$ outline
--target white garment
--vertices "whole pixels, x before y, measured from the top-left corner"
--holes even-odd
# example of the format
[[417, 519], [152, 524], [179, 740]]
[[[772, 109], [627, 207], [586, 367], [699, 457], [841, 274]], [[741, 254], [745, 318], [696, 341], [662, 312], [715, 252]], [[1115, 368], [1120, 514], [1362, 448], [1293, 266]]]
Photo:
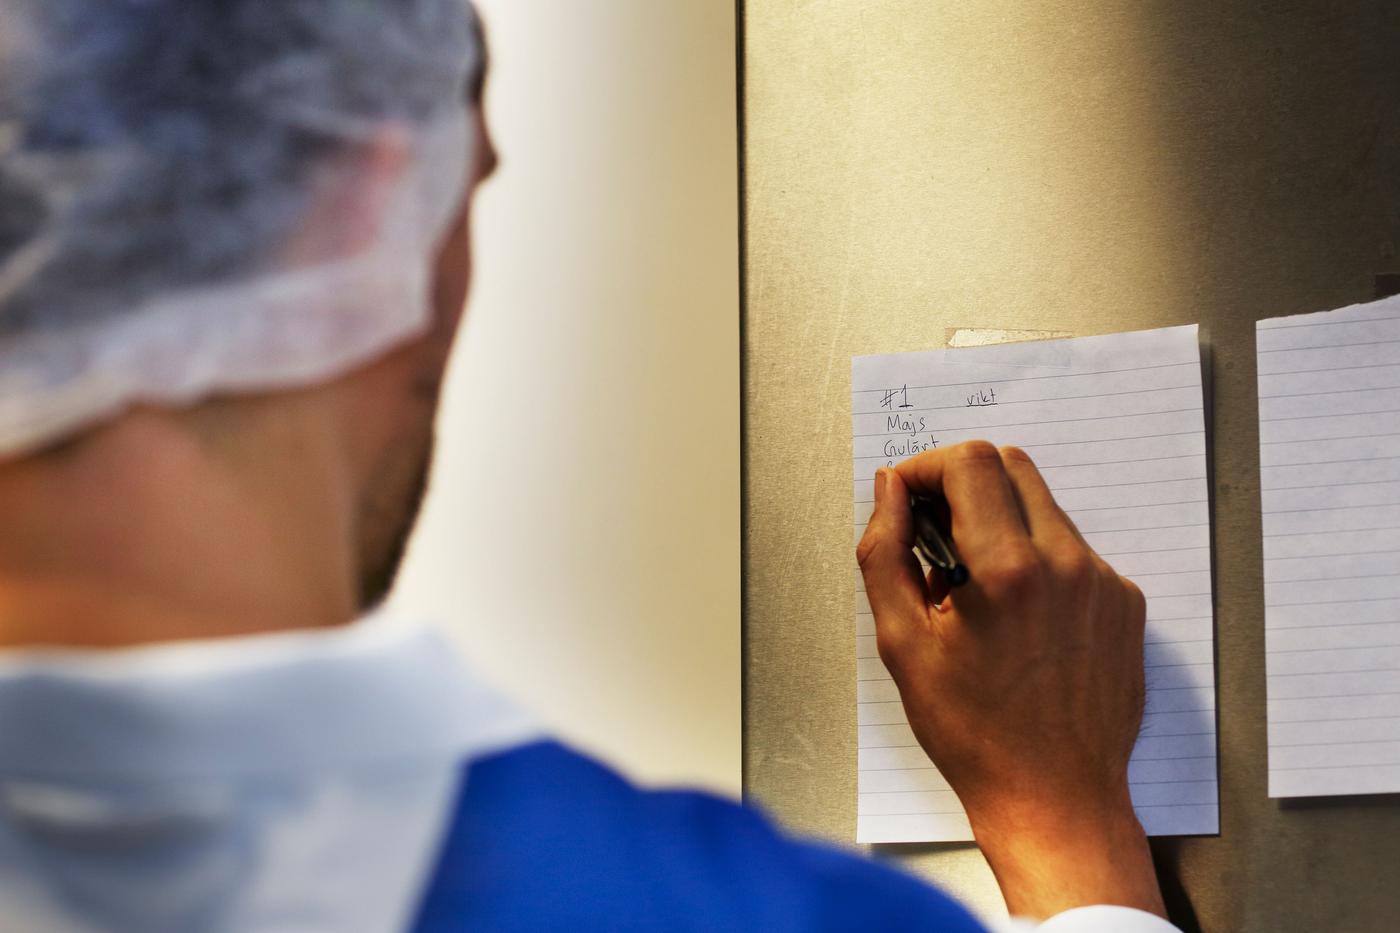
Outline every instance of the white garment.
[[537, 736], [536, 724], [465, 672], [443, 637], [426, 628], [379, 616], [343, 629], [229, 639], [99, 653], [11, 653], [0, 666], [0, 929], [31, 931], [367, 931], [402, 930], [410, 923], [460, 784], [464, 762]]
[[[0, 658], [0, 929], [67, 933], [255, 930], [350, 933], [405, 929], [422, 896], [468, 761], [543, 737], [537, 724], [474, 677], [435, 630], [380, 615], [340, 629], [243, 637], [105, 652], [21, 652]], [[1170, 933], [1177, 928], [1151, 915], [1120, 907], [1087, 907], [1063, 913], [1039, 926], [1013, 922], [1003, 930], [1051, 933]]]
[[1012, 919], [996, 929], [998, 933], [1086, 933], [1182, 933], [1176, 926], [1154, 915], [1131, 908], [1116, 906], [1096, 905], [1077, 908], [1063, 912], [1038, 925], [1030, 921]]

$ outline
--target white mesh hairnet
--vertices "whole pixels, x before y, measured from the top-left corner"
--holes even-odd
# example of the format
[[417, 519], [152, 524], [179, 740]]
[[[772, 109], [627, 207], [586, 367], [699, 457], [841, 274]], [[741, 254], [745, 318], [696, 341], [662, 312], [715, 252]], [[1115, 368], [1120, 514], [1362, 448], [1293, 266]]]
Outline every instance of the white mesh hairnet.
[[482, 67], [479, 34], [467, 0], [5, 0], [0, 8], [0, 457], [30, 450], [139, 402], [182, 406], [215, 392], [271, 389], [329, 379], [422, 331], [431, 320], [431, 261], [461, 200], [472, 131], [466, 98]]

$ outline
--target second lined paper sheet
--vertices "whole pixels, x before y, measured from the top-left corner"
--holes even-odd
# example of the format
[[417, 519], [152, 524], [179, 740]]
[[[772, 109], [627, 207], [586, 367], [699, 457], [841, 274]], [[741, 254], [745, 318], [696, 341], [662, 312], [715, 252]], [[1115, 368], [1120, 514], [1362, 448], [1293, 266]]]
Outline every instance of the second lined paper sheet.
[[[1146, 643], [1147, 707], [1128, 773], [1135, 807], [1148, 834], [1210, 834], [1218, 831], [1213, 625], [1208, 487], [1200, 359], [1196, 326], [1113, 335], [976, 348], [856, 357], [852, 365], [855, 541], [861, 537], [872, 508], [874, 471], [926, 450], [977, 438], [1024, 448], [1036, 462], [1057, 499], [1093, 548], [1148, 596]], [[876, 652], [873, 620], [857, 570], [855, 617], [857, 657], [858, 776], [858, 842], [971, 841], [970, 827], [958, 800], [915, 741], [893, 683]]]
[[1274, 797], [1400, 792], [1400, 298], [1340, 310], [1257, 322], [1257, 335], [1266, 640], [1269, 795]]

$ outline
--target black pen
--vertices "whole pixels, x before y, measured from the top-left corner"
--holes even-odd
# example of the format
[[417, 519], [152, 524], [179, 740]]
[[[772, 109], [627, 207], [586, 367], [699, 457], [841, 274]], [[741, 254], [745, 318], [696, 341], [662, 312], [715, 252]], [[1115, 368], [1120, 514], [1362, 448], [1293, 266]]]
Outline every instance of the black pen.
[[944, 528], [944, 516], [948, 514], [947, 502], [926, 497], [914, 496], [912, 502], [912, 513], [916, 548], [927, 562], [941, 570], [950, 588], [960, 586], [969, 581], [969, 573], [966, 567], [958, 561], [949, 543], [952, 534]]

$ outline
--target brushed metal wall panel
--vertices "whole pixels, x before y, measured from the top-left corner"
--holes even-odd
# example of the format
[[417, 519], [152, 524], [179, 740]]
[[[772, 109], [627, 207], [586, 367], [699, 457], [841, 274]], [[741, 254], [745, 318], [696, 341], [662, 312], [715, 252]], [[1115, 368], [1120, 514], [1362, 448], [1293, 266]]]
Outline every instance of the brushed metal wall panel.
[[[850, 509], [849, 356], [939, 346], [959, 327], [1067, 331], [1078, 335], [1201, 322], [1211, 345], [1214, 539], [1222, 807], [1220, 836], [1155, 843], [1181, 924], [1214, 931], [1391, 930], [1400, 914], [1400, 796], [1283, 803], [1266, 798], [1262, 593], [1253, 322], [1258, 318], [1337, 307], [1373, 297], [1376, 275], [1400, 270], [1400, 12], [1393, 3], [1021, 2], [747, 0], [744, 11], [745, 203], [745, 780], [749, 796], [795, 828], [850, 841], [856, 808]], [[978, 852], [958, 845], [880, 848], [993, 914], [1001, 900]]]

